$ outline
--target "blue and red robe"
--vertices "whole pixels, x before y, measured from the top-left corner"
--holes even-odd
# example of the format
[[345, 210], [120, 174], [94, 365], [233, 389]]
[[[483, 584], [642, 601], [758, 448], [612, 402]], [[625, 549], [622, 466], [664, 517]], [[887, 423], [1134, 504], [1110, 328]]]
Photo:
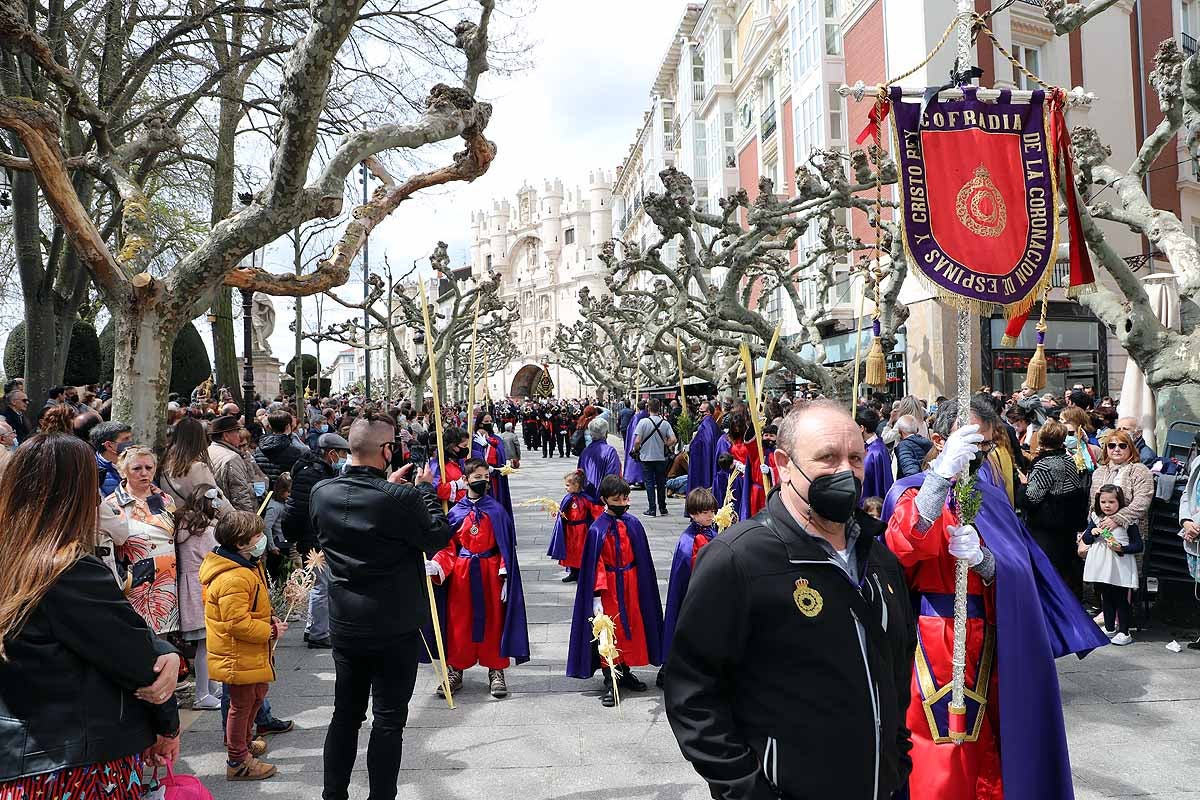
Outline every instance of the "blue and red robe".
[[626, 430], [624, 438], [624, 477], [628, 483], [642, 483], [644, 479], [643, 470], [640, 462], [633, 458], [631, 454], [635, 437], [636, 429], [641, 420], [648, 418], [649, 414], [644, 410], [639, 410], [632, 418]]
[[472, 438], [472, 457], [484, 460], [491, 469], [489, 477], [491, 488], [491, 495], [512, 517], [513, 511], [508, 477], [501, 474], [499, 470], [507, 464], [507, 455], [502, 441], [496, 436], [488, 434], [486, 447], [476, 439]]
[[[688, 447], [688, 492], [698, 488], [712, 489], [714, 484], [716, 468], [717, 447], [721, 434], [717, 425], [710, 415], [704, 415]], [[718, 503], [722, 502], [723, 498], [718, 497]]]
[[680, 536], [675, 549], [672, 562], [665, 607], [662, 654], [664, 663], [669, 655], [674, 632], [680, 611], [689, 586], [696, 559], [702, 548], [718, 535], [714, 526], [701, 527], [692, 521]]
[[566, 494], [560, 504], [547, 554], [565, 567], [575, 569], [579, 568], [588, 531], [591, 525], [603, 510], [583, 492]]
[[[441, 567], [445, 577], [439, 583], [446, 586], [445, 643], [447, 661], [452, 668], [463, 670], [478, 664], [489, 669], [506, 669], [514, 659], [518, 664], [529, 660], [528, 634], [520, 573], [511, 516], [492, 498], [486, 495], [477, 500], [463, 499], [449, 511], [447, 519], [454, 533], [449, 543], [431, 559]], [[507, 586], [506, 600], [500, 600], [504, 582]]]
[[601, 665], [597, 649], [592, 639], [593, 598], [599, 595], [606, 614], [614, 619], [616, 630], [616, 644], [621, 653], [618, 663], [631, 666], [662, 665], [662, 608], [653, 561], [644, 529], [637, 517], [627, 514], [619, 518], [604, 512], [590, 527], [584, 549], [572, 618], [566, 673], [568, 677], [590, 678]]
[[463, 460], [446, 460], [446, 470], [445, 481], [442, 476], [439, 463], [435, 458], [430, 464], [432, 475], [432, 485], [441, 501], [453, 505], [466, 497], [466, 489], [452, 490], [451, 484], [463, 478], [465, 469]]

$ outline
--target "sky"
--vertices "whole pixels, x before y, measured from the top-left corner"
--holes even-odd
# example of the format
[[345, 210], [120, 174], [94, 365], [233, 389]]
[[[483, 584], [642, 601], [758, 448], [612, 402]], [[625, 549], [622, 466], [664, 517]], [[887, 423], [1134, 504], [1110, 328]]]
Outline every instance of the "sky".
[[[373, 271], [382, 271], [384, 254], [396, 270], [428, 256], [437, 240], [447, 241], [453, 265], [468, 263], [470, 213], [491, 207], [493, 199], [512, 198], [524, 182], [540, 188], [543, 180], [559, 177], [567, 188], [585, 184], [590, 170], [616, 171], [639, 129], [644, 111], [648, 109], [651, 84], [687, 4], [684, 0], [540, 0], [539, 6], [524, 22], [531, 45], [529, 70], [513, 76], [484, 75], [477, 95], [495, 106], [486, 135], [497, 144], [498, 154], [488, 173], [471, 184], [454, 184], [409, 200], [376, 228], [369, 245]], [[287, 328], [295, 313], [289, 298], [273, 298], [278, 319], [270, 343], [275, 356], [285, 363], [294, 355], [294, 336]], [[265, 266], [276, 271], [291, 271], [290, 245], [281, 243], [266, 250]], [[325, 300], [323, 324], [344, 320], [352, 313]], [[363, 295], [360, 277], [338, 291], [348, 299]], [[322, 342], [322, 366], [327, 367], [341, 346]], [[316, 317], [312, 300], [305, 300], [306, 324], [315, 330]], [[197, 324], [208, 340], [206, 321]], [[306, 341], [305, 352], [315, 352], [314, 344]], [[361, 260], [351, 272], [361, 277]]]

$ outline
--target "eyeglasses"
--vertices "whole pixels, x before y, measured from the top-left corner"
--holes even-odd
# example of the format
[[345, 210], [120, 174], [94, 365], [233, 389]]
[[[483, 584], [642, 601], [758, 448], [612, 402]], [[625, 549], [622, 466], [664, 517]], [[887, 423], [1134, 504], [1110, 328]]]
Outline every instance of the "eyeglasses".
[[1110, 442], [1105, 446], [1110, 450], [1128, 450], [1128, 444], [1124, 442]]

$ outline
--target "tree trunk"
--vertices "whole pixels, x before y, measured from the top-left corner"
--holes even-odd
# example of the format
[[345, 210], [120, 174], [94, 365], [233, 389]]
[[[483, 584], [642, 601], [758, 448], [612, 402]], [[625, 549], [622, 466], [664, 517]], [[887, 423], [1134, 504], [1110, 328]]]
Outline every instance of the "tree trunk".
[[1160, 454], [1164, 451], [1169, 422], [1177, 421], [1200, 421], [1200, 382], [1187, 382], [1180, 384], [1152, 387], [1155, 395], [1157, 420], [1156, 428], [1154, 432], [1157, 450]]
[[170, 348], [163, 345], [174, 340], [179, 328], [173, 321], [162, 317], [160, 304], [152, 302], [128, 304], [112, 309], [115, 339], [112, 419], [132, 425], [134, 441], [151, 446], [160, 452], [166, 442], [166, 407], [170, 383], [172, 362]]
[[[236, 99], [228, 95], [234, 84], [228, 77], [221, 85], [223, 95], [219, 112], [211, 214], [210, 219], [214, 226], [230, 215], [233, 207], [235, 183], [235, 142], [240, 114]], [[236, 336], [234, 331], [232, 289], [221, 286], [217, 291], [211, 309], [214, 319], [212, 332], [216, 379], [217, 385], [227, 387], [240, 397], [240, 372], [235, 348]]]
[[426, 388], [426, 381], [423, 377], [421, 380], [413, 382], [410, 388], [410, 399], [414, 407], [419, 410], [423, 407]]

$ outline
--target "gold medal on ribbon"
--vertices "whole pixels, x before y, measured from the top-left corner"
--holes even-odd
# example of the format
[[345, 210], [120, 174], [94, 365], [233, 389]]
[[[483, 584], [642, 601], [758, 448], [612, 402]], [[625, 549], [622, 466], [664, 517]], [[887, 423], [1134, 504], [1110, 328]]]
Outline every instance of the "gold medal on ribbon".
[[823, 610], [823, 598], [818, 591], [810, 587], [807, 579], [800, 579], [795, 582], [795, 589], [793, 595], [794, 602], [801, 613], [810, 618], [817, 616]]

